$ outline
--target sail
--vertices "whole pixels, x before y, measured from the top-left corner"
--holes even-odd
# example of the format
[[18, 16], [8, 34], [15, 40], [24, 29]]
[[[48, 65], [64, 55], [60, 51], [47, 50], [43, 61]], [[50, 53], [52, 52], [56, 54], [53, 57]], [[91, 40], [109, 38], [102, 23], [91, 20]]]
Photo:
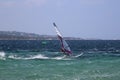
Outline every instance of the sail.
[[53, 23], [55, 30], [59, 39], [61, 43], [61, 48], [62, 52], [66, 55], [71, 55], [72, 53], [70, 48], [66, 41], [64, 40], [62, 36], [55, 23]]

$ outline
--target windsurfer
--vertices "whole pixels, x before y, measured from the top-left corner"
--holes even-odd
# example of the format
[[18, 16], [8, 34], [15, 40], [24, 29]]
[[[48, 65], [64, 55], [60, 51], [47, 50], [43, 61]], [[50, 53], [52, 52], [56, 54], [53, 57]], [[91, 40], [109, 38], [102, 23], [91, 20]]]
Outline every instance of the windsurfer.
[[72, 53], [69, 46], [65, 40], [64, 40], [62, 36], [55, 23], [53, 23], [55, 29], [58, 37], [60, 41], [61, 45], [61, 50], [63, 53], [64, 54], [68, 56], [70, 56]]

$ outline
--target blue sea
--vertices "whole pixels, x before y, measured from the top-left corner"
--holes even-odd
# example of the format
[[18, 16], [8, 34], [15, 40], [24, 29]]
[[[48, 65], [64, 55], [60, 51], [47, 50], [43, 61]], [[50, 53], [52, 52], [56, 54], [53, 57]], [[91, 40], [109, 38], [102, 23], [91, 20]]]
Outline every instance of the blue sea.
[[64, 56], [60, 51], [60, 44], [58, 40], [0, 40], [0, 80], [120, 80], [120, 40], [69, 40], [67, 41], [73, 53], [74, 54], [70, 57], [64, 57]]

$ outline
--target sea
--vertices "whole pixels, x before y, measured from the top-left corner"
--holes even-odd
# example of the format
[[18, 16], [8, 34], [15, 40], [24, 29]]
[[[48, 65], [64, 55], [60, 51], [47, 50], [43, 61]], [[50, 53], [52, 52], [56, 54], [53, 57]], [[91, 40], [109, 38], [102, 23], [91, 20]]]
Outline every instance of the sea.
[[120, 40], [66, 40], [69, 45], [72, 51], [72, 56], [68, 57], [64, 56], [62, 52], [60, 50], [60, 42], [57, 40], [0, 40], [0, 80], [120, 80]]

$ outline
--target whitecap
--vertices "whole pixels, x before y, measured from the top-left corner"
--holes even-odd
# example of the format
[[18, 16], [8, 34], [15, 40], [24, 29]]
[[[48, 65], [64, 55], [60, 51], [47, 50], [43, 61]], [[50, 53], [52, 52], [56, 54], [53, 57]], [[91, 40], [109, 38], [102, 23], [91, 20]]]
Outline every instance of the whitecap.
[[37, 54], [39, 55], [30, 56], [32, 57], [24, 58], [25, 59], [49, 59], [49, 57], [47, 57], [41, 54]]
[[22, 57], [17, 57], [17, 55], [9, 55], [8, 58], [13, 59], [22, 59]]
[[0, 52], [0, 58], [1, 60], [5, 60], [6, 59], [5, 56], [6, 55], [5, 52], [1, 51], [3, 52]]

